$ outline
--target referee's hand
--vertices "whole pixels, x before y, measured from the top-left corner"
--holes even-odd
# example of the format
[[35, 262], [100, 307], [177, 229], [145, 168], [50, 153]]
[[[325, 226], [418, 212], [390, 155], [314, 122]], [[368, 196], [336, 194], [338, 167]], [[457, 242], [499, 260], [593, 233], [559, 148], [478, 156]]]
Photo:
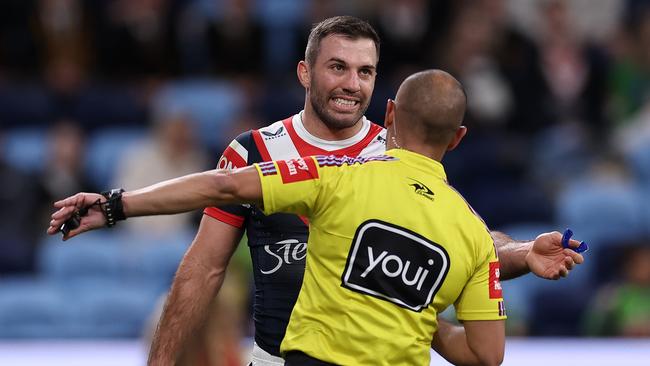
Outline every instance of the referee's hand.
[[582, 264], [585, 258], [580, 254], [571, 249], [580, 247], [580, 241], [570, 239], [568, 245], [572, 248], [564, 248], [562, 244], [562, 234], [556, 231], [539, 235], [535, 240], [530, 250], [526, 256], [526, 262], [531, 272], [542, 278], [556, 280], [562, 277], [566, 277], [576, 264]]
[[103, 227], [107, 223], [102, 210], [98, 205], [92, 205], [99, 200], [106, 201], [102, 195], [94, 193], [79, 193], [75, 195], [59, 201], [55, 202], [53, 206], [58, 210], [51, 215], [51, 220], [46, 234], [55, 235], [60, 232], [62, 225], [76, 213], [84, 208], [89, 207], [87, 213], [80, 217], [79, 226], [62, 235], [64, 241], [82, 233], [88, 231]]

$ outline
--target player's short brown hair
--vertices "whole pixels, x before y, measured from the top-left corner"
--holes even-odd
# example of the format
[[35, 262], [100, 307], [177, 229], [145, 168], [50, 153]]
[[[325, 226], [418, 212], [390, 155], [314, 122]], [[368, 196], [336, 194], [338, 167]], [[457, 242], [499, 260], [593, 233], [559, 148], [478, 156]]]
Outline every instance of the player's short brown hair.
[[320, 50], [320, 43], [322, 39], [331, 34], [341, 35], [353, 39], [369, 39], [374, 42], [378, 60], [380, 51], [380, 39], [374, 28], [367, 22], [361, 19], [351, 16], [335, 16], [324, 20], [314, 25], [310, 33], [305, 51], [305, 60], [309, 65], [313, 65], [317, 57]]

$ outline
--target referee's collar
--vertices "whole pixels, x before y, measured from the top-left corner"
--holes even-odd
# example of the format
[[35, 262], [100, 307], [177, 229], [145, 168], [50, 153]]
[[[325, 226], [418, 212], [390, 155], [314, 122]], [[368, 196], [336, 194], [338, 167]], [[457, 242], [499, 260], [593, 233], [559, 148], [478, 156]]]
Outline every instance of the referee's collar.
[[393, 148], [385, 152], [388, 155], [396, 157], [406, 164], [413, 167], [424, 171], [428, 173], [432, 173], [444, 180], [447, 181], [447, 179], [444, 167], [441, 162], [435, 160], [423, 155], [404, 149]]

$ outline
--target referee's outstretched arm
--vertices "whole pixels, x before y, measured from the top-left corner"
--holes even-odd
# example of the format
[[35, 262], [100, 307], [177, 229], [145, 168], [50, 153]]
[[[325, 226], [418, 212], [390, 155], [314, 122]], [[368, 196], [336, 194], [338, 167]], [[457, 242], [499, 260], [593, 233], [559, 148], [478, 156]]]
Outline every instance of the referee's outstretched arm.
[[[254, 165], [232, 171], [222, 170], [213, 170], [189, 175], [165, 181], [137, 190], [123, 193], [119, 198], [121, 218], [154, 215], [175, 214], [213, 206], [219, 206], [231, 203], [253, 203], [261, 205], [262, 201], [262, 190], [259, 176]], [[111, 211], [115, 209], [108, 198], [103, 195], [94, 193], [79, 193], [54, 203], [54, 207], [58, 209], [53, 215], [46, 233], [53, 235], [59, 232], [63, 224], [81, 210], [87, 209], [87, 213], [79, 218], [78, 227], [64, 233], [64, 241], [84, 232], [112, 225], [108, 220]]]

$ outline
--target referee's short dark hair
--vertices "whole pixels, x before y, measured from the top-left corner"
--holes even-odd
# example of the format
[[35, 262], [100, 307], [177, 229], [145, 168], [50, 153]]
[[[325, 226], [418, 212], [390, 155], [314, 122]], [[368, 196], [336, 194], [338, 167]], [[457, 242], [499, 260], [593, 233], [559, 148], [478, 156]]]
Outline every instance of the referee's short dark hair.
[[361, 19], [351, 16], [335, 16], [324, 20], [314, 25], [311, 30], [308, 40], [305, 52], [305, 60], [309, 65], [313, 65], [317, 57], [320, 50], [320, 44], [323, 38], [332, 34], [341, 35], [354, 40], [359, 39], [370, 39], [374, 42], [378, 60], [380, 51], [380, 39], [374, 28], [367, 22]]

